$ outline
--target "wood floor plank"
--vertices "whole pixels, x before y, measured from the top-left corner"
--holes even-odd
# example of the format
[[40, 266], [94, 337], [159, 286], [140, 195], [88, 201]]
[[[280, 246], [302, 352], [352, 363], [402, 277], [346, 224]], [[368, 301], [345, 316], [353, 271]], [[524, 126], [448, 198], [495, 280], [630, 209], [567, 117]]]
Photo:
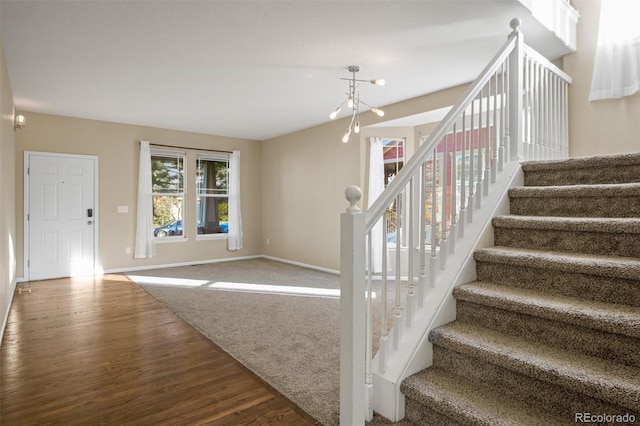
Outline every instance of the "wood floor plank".
[[51, 280], [31, 283], [32, 293], [15, 294], [0, 351], [0, 424], [41, 424], [90, 425], [105, 424], [131, 425], [150, 424], [190, 425], [201, 424], [228, 425], [317, 425], [313, 419], [271, 388], [138, 286], [122, 275], [108, 275], [102, 278]]

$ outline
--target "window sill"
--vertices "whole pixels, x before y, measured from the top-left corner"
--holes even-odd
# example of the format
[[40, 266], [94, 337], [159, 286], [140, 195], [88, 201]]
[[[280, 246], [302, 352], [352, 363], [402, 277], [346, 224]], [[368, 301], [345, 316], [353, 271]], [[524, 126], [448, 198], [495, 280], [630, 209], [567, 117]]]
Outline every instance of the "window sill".
[[189, 238], [183, 237], [155, 237], [154, 240], [156, 244], [177, 243], [184, 243], [189, 241]]
[[218, 234], [199, 234], [195, 237], [196, 241], [217, 240], [224, 240], [228, 238], [228, 234], [226, 233], [222, 233]]

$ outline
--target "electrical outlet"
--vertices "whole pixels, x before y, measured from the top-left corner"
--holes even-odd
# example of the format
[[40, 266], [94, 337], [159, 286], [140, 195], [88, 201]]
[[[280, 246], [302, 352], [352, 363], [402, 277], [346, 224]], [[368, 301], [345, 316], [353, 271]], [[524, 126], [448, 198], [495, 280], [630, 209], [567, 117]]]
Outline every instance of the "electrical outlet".
[[268, 237], [266, 240], [266, 244], [269, 245], [270, 244], [270, 240]]
[[126, 247], [125, 250], [125, 254], [131, 254], [131, 249], [130, 247]]

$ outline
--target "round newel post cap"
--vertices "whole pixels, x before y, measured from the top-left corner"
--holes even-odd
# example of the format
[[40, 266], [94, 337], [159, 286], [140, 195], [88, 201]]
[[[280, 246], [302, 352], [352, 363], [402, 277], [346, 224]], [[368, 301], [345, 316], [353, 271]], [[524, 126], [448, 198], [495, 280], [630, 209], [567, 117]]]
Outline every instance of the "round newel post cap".
[[521, 19], [517, 18], [513, 18], [510, 22], [510, 28], [515, 32], [517, 32], [522, 23]]
[[345, 196], [351, 205], [345, 210], [349, 213], [353, 213], [360, 212], [360, 208], [356, 205], [362, 197], [362, 190], [358, 186], [354, 185], [349, 185], [345, 190]]

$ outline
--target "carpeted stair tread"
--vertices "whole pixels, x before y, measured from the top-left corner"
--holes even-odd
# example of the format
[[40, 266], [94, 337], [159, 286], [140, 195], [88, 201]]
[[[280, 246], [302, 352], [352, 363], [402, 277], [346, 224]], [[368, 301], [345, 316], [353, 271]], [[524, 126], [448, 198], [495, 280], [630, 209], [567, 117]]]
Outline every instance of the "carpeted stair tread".
[[473, 325], [456, 321], [430, 331], [430, 339], [434, 344], [528, 376], [619, 405], [634, 411], [640, 411], [640, 369], [615, 363], [576, 352], [564, 350], [511, 335], [504, 334]]
[[635, 197], [640, 196], [640, 182], [635, 182], [631, 183], [607, 184], [571, 185], [547, 186], [530, 186], [511, 188], [509, 194], [510, 199], [521, 198], [578, 198], [601, 197], [608, 197], [612, 198], [621, 197]]
[[490, 388], [449, 373], [438, 368], [431, 368], [422, 371], [404, 380], [401, 388], [407, 398], [415, 401], [450, 418], [457, 423], [467, 425], [524, 426], [573, 424], [570, 420], [560, 418], [522, 402], [511, 398]]
[[638, 234], [640, 234], [640, 218], [601, 218], [579, 217], [558, 217], [536, 216], [506, 215], [502, 216], [496, 216], [493, 220], [494, 227], [540, 230], [550, 230], [580, 232]]
[[522, 163], [522, 167], [525, 172], [531, 171], [550, 170], [559, 170], [570, 171], [576, 169], [591, 169], [600, 167], [615, 170], [616, 167], [631, 165], [638, 165], [640, 168], [640, 153], [628, 153], [624, 154], [618, 154], [598, 156], [580, 157], [556, 160], [526, 161]]
[[640, 281], [640, 259], [611, 256], [591, 255], [576, 253], [547, 251], [530, 249], [505, 247], [490, 247], [476, 250], [473, 258], [477, 261], [490, 262], [534, 268], [541, 268], [567, 272], [571, 272], [616, 278], [636, 280]]
[[525, 185], [547, 185], [551, 186], [561, 184], [586, 184], [609, 183], [640, 182], [640, 153], [629, 153], [601, 156], [575, 158], [560, 160], [555, 160], [528, 162], [522, 164]]
[[554, 320], [611, 333], [620, 334], [632, 337], [640, 337], [640, 307], [613, 304], [539, 292], [534, 290], [476, 281], [458, 286], [453, 293], [456, 299], [516, 312], [529, 315]]

